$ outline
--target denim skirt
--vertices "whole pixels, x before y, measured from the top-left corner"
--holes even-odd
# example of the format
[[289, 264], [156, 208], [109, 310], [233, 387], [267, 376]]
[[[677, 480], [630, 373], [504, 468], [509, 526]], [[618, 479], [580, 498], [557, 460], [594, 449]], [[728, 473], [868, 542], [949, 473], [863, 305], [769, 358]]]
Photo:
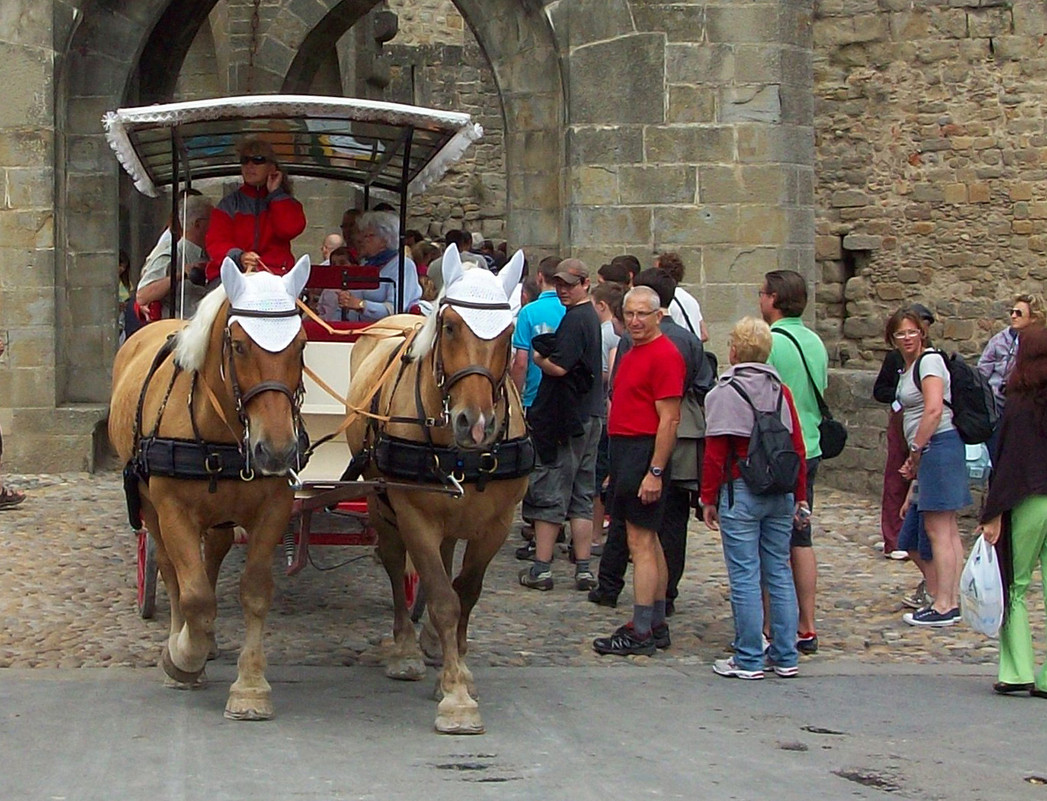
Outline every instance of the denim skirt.
[[972, 504], [967, 475], [965, 446], [957, 431], [954, 429], [936, 434], [931, 438], [921, 457], [918, 470], [919, 496], [918, 506], [920, 512], [952, 511], [961, 509]]

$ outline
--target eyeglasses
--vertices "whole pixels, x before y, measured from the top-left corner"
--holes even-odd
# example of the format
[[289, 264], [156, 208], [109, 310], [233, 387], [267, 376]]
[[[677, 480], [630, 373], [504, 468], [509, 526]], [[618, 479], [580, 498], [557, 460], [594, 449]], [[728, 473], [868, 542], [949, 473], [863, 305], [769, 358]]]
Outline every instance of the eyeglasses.
[[648, 311], [632, 311], [624, 312], [623, 316], [626, 320], [635, 319], [645, 319], [659, 311], [659, 309]]
[[1022, 310], [1017, 308], [1013, 308], [1009, 310], [1009, 315], [1013, 317], [1022, 318], [1024, 315]]
[[908, 339], [913, 339], [921, 336], [921, 332], [916, 330], [898, 331], [891, 336], [897, 341], [902, 341]]
[[758, 291], [758, 296], [762, 297], [763, 296], [768, 296], [773, 294], [769, 292], [762, 289], [761, 289], [759, 290]]
[[255, 155], [251, 156], [242, 156], [240, 159], [241, 166], [249, 164], [260, 165], [267, 163], [269, 160], [266, 156], [260, 155]]

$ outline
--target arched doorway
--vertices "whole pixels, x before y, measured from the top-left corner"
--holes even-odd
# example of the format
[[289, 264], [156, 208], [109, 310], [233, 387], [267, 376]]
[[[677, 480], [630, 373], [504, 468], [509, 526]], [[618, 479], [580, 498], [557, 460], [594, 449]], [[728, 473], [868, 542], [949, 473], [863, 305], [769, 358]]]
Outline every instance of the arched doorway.
[[[110, 364], [116, 343], [113, 325], [116, 251], [119, 238], [119, 169], [106, 144], [99, 121], [104, 111], [124, 105], [158, 101], [171, 91], [191, 43], [217, 2], [142, 0], [132, 4], [114, 4], [105, 0], [86, 0], [58, 60], [56, 86], [56, 341], [56, 404], [107, 402]], [[564, 244], [564, 91], [553, 33], [538, 0], [454, 0], [493, 69], [506, 121], [507, 235], [514, 243], [540, 252], [559, 250]], [[273, 13], [280, 22], [261, 32], [255, 51], [258, 91], [279, 91], [289, 75], [298, 82], [309, 72], [308, 49], [328, 44], [331, 37], [351, 26], [375, 5], [375, 0], [330, 0], [321, 4], [286, 0]], [[230, 85], [237, 86], [237, 64], [229, 64]]]

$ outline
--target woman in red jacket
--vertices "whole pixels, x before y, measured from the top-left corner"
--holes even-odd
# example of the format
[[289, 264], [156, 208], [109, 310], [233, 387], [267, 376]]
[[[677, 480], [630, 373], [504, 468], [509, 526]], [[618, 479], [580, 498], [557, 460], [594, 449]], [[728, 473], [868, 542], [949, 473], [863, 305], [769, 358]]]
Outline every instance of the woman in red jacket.
[[302, 205], [291, 196], [288, 180], [280, 169], [270, 142], [256, 137], [246, 137], [238, 146], [243, 184], [239, 189], [225, 196], [213, 210], [206, 240], [206, 249], [210, 259], [207, 269], [207, 281], [218, 278], [221, 264], [226, 257], [233, 259], [242, 271], [265, 269], [281, 276], [293, 267], [295, 261], [289, 243], [304, 230], [306, 222]]

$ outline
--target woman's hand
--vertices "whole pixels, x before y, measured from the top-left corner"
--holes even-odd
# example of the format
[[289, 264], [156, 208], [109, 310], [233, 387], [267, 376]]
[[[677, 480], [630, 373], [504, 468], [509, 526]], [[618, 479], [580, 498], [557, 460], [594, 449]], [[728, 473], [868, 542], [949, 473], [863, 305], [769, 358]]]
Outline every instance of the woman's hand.
[[718, 510], [714, 504], [703, 504], [702, 514], [704, 523], [710, 530], [719, 531], [719, 521]]
[[350, 311], [362, 311], [364, 307], [364, 300], [357, 298], [351, 291], [338, 291], [338, 303], [339, 307]]
[[259, 269], [261, 262], [259, 254], [253, 251], [247, 251], [242, 254], [240, 260], [245, 272], [252, 271]]
[[283, 179], [282, 172], [278, 170], [273, 170], [268, 176], [266, 182], [266, 186], [268, 193], [272, 193], [280, 188]]
[[997, 516], [976, 528], [976, 533], [980, 533], [990, 545], [995, 545], [999, 538], [1001, 533], [1002, 523], [1002, 516]]
[[906, 479], [911, 481], [917, 478], [920, 457], [918, 452], [914, 452], [908, 457], [903, 465], [898, 472]]

